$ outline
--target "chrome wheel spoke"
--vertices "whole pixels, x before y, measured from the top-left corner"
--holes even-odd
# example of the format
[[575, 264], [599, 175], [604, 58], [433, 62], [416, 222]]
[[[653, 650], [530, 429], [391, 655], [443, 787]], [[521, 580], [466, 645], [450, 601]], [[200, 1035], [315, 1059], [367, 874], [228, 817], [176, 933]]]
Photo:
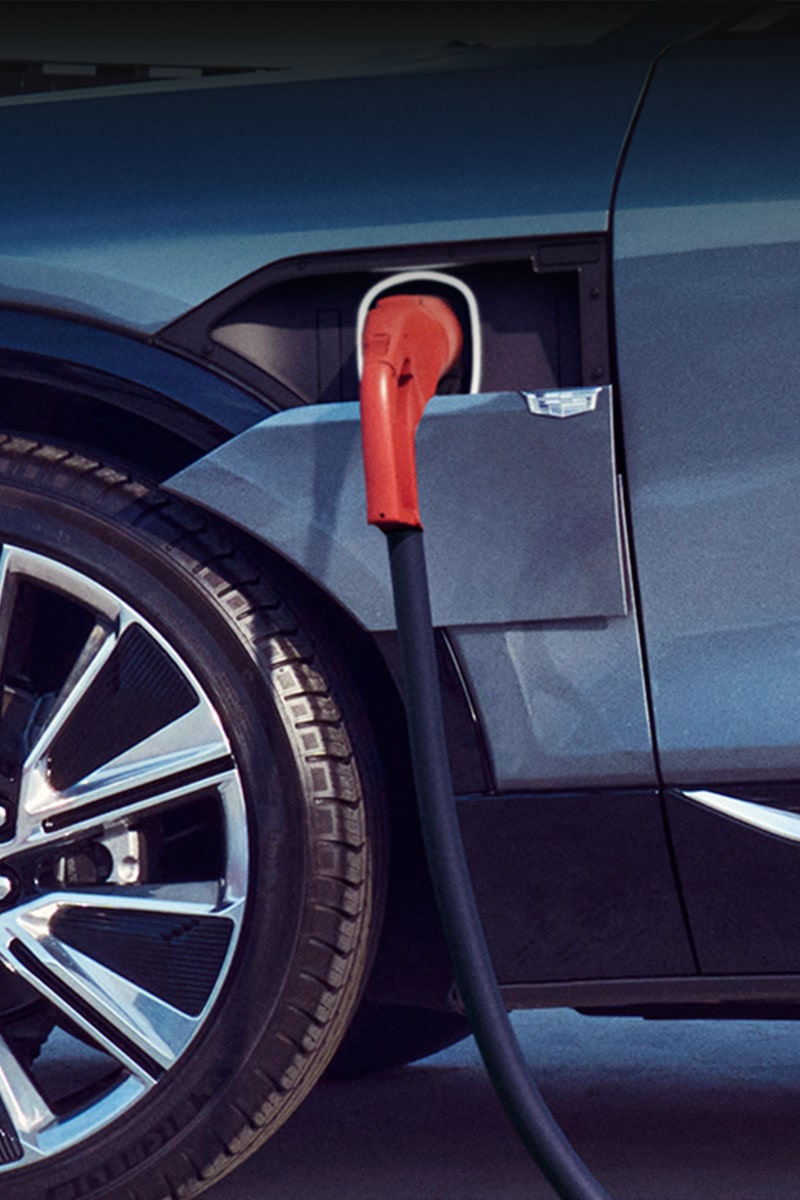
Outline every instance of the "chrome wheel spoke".
[[16, 584], [12, 569], [12, 552], [4, 546], [0, 551], [0, 665], [4, 662], [9, 629], [13, 612]]
[[5, 1039], [0, 1035], [0, 1151], [0, 1161], [12, 1161], [16, 1158], [34, 1155], [38, 1157], [37, 1146], [40, 1134], [55, 1121], [54, 1114], [29, 1074], [22, 1066]]
[[128, 621], [122, 637], [107, 637], [74, 682], [78, 697], [60, 702], [55, 717], [43, 728], [24, 766], [21, 783], [17, 835], [24, 844], [51, 823], [71, 826], [70, 811], [99, 806], [110, 812], [151, 797], [142, 794], [174, 789], [191, 781], [214, 775], [233, 766], [229, 748], [215, 713], [154, 639], [135, 622]]
[[45, 845], [131, 820], [207, 789], [221, 788], [236, 777], [229, 755], [196, 762], [194, 766], [163, 778], [147, 764], [139, 777], [135, 772], [96, 788], [89, 788], [75, 795], [51, 795], [47, 803], [26, 807], [19, 819], [14, 847], [17, 850]]
[[[65, 608], [57, 614], [64, 620], [68, 611], [83, 614], [66, 637], [67, 654], [57, 671], [48, 680], [46, 703], [37, 711], [33, 739], [28, 738], [25, 767], [29, 770], [33, 764], [47, 760], [49, 749], [66, 722], [83, 701], [115, 650], [120, 634], [131, 617], [130, 610], [108, 592], [93, 585], [78, 572], [34, 553], [6, 545], [0, 555], [0, 653], [5, 687], [9, 686], [9, 673], [26, 675], [25, 654], [36, 657], [38, 628], [26, 620], [28, 610], [36, 604], [37, 598], [59, 596]], [[9, 658], [19, 659], [19, 649], [8, 638], [13, 629], [24, 647], [22, 660], [10, 665]], [[52, 620], [58, 619], [55, 612], [50, 612]]]
[[63, 799], [71, 803], [90, 803], [116, 793], [149, 787], [161, 781], [206, 769], [212, 764], [231, 763], [228, 745], [209, 706], [198, 704], [195, 708], [103, 764], [61, 792]]
[[[43, 996], [133, 1074], [153, 1081], [176, 1060], [194, 1033], [204, 1006], [197, 998], [210, 976], [215, 980], [227, 952], [234, 923], [210, 915], [206, 906], [185, 904], [186, 913], [154, 913], [147, 902], [141, 907], [109, 903], [101, 897], [90, 896], [91, 909], [76, 906], [72, 896], [54, 898], [46, 905], [15, 912], [8, 954], [16, 970]], [[198, 946], [179, 953], [169, 948], [168, 939], [193, 938]], [[194, 963], [194, 956], [210, 949], [216, 953], [217, 961]], [[183, 979], [195, 964], [202, 970], [199, 989], [194, 978]], [[156, 989], [170, 992], [168, 1000], [157, 994]]]
[[114, 652], [118, 641], [116, 630], [96, 624], [93, 628], [46, 720], [39, 732], [35, 742], [29, 753], [26, 768], [30, 769], [39, 764], [46, 764], [51, 747], [66, 723], [82, 703]]

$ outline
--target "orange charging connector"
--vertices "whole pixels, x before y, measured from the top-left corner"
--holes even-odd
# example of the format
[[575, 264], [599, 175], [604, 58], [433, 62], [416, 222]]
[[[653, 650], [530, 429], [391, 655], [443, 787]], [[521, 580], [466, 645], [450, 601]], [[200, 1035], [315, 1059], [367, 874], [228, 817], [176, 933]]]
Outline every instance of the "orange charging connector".
[[362, 437], [366, 484], [368, 522], [385, 531], [404, 528], [422, 528], [419, 512], [415, 448], [416, 431], [425, 408], [443, 374], [452, 366], [462, 349], [463, 337], [459, 321], [446, 302], [433, 296], [396, 294], [381, 298], [367, 316], [363, 338], [363, 366], [360, 394]]

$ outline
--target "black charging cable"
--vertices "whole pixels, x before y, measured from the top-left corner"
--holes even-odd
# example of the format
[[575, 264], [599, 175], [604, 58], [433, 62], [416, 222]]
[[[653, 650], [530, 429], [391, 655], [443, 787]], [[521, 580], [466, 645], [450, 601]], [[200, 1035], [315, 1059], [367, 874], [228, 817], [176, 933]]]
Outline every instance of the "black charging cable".
[[459, 992], [485, 1065], [503, 1106], [528, 1151], [561, 1200], [611, 1200], [566, 1137], [547, 1106], [525, 1060], [502, 999], [475, 898], [457, 816], [448, 761], [422, 529], [414, 528], [386, 530], [414, 774], [422, 831], [438, 908]]

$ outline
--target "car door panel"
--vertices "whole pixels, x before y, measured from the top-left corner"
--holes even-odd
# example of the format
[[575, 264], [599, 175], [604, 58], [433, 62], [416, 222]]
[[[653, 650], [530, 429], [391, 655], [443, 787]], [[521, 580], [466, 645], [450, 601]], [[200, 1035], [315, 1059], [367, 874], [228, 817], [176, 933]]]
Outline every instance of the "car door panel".
[[703, 40], [667, 54], [657, 69], [623, 169], [614, 224], [614, 274], [623, 436], [632, 529], [658, 755], [668, 794], [668, 810], [687, 908], [703, 971], [784, 971], [796, 968], [794, 895], [800, 878], [799, 846], [686, 796], [705, 788], [791, 810], [797, 801], [791, 782], [800, 778], [800, 577], [796, 564], [800, 536], [800, 411], [796, 395], [800, 369], [800, 180], [791, 146], [800, 116], [797, 40], [791, 37]]
[[[800, 628], [800, 581], [794, 561], [800, 528], [800, 482], [797, 471], [800, 413], [796, 398], [800, 351], [796, 334], [800, 292], [800, 183], [792, 157], [784, 153], [785, 136], [800, 117], [795, 58], [709, 42], [669, 55], [658, 69], [622, 177], [615, 223], [615, 299], [627, 478], [660, 757], [667, 782], [742, 778], [799, 771], [800, 674], [795, 665]], [[782, 196], [776, 221], [770, 195]]]

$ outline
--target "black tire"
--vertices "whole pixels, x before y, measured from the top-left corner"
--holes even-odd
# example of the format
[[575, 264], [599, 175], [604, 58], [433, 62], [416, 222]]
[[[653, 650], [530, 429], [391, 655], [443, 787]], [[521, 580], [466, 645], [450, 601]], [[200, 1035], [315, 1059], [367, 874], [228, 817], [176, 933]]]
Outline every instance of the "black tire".
[[2, 655], [3, 721], [0, 731], [0, 799], [7, 818], [0, 834], [0, 1071], [0, 1191], [17, 1200], [155, 1200], [197, 1195], [258, 1146], [286, 1120], [327, 1066], [355, 1008], [372, 950], [382, 869], [379, 780], [362, 720], [349, 693], [347, 722], [335, 691], [345, 677], [340, 663], [327, 661], [247, 556], [206, 518], [148, 485], [71, 451], [0, 434], [0, 651]]

